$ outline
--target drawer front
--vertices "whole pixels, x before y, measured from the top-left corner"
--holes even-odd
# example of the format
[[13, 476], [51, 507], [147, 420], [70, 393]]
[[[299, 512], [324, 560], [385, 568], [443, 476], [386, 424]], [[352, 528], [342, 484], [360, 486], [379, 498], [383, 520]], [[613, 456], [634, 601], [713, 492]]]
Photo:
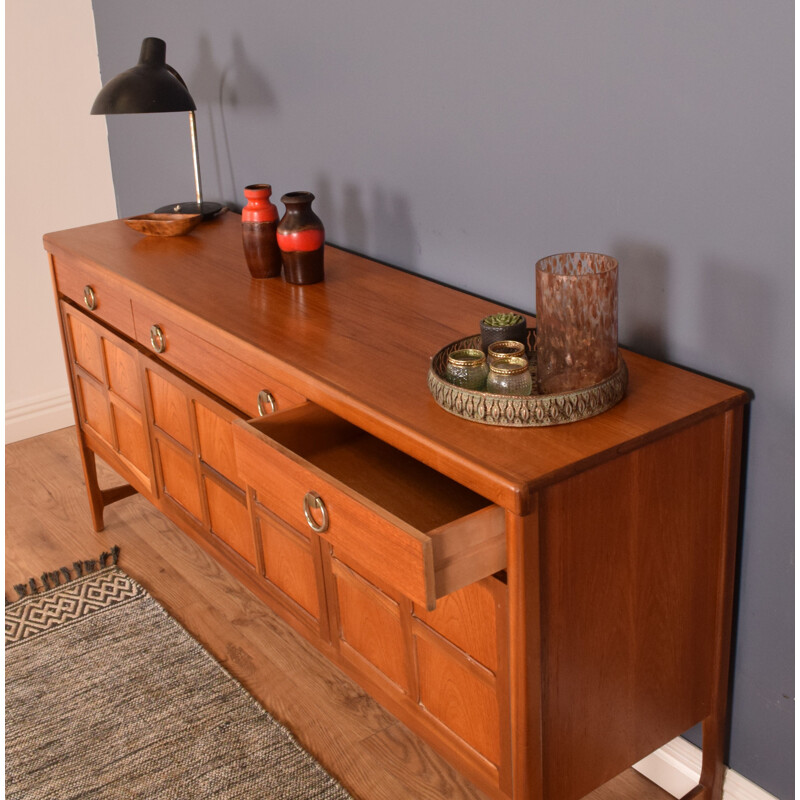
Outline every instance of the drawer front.
[[[382, 514], [381, 510], [362, 498], [353, 497], [346, 487], [334, 482], [321, 472], [308, 467], [277, 451], [237, 425], [234, 429], [234, 439], [240, 476], [256, 490], [258, 500], [291, 526], [299, 530], [308, 530], [310, 526], [305, 515], [305, 501], [309, 492], [317, 492], [325, 506], [327, 518], [327, 529], [320, 535], [334, 547], [358, 554], [359, 559], [390, 584], [401, 587], [408, 595], [427, 606], [432, 605], [433, 599], [427, 590], [434, 585], [432, 545], [428, 536]], [[320, 510], [312, 506], [310, 512], [317, 523], [323, 522]]]
[[[241, 479], [254, 489], [258, 500], [296, 530], [316, 530], [337, 553], [349, 554], [379, 579], [429, 609], [435, 608], [435, 599], [506, 567], [504, 512], [496, 506], [488, 506], [433, 530], [418, 529], [354, 489], [270, 438], [245, 421], [237, 420], [233, 428], [237, 465]], [[301, 429], [312, 429], [319, 420], [313, 411], [306, 412], [310, 405], [287, 413]], [[341, 462], [355, 456], [341, 447], [336, 455]], [[392, 486], [392, 475], [386, 474], [378, 478], [384, 485]]]
[[304, 397], [253, 366], [233, 356], [222, 348], [204, 339], [181, 325], [163, 308], [134, 298], [132, 303], [135, 325], [136, 339], [151, 352], [238, 409], [253, 417], [284, 410], [306, 402]]
[[96, 318], [104, 321], [129, 337], [134, 338], [134, 325], [130, 299], [124, 288], [96, 268], [79, 260], [68, 261], [53, 257], [53, 268], [58, 292], [71, 300]]

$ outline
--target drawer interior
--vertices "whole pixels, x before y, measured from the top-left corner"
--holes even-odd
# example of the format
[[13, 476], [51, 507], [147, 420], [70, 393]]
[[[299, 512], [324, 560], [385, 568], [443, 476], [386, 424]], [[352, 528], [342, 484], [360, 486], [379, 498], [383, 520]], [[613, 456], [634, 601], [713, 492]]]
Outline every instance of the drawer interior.
[[419, 530], [430, 531], [491, 505], [488, 500], [333, 414], [310, 402], [300, 407], [249, 421], [252, 426], [283, 447]]

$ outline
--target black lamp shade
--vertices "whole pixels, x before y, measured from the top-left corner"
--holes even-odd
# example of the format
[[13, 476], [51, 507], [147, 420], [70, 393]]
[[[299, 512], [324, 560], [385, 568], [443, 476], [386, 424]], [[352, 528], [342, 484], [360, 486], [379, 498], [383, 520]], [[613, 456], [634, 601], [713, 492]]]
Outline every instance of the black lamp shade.
[[188, 90], [177, 72], [165, 63], [166, 42], [153, 36], [143, 40], [139, 62], [136, 66], [116, 76], [103, 87], [92, 105], [91, 114], [112, 114], [193, 111], [196, 106]]
[[223, 210], [222, 204], [203, 202], [195, 119], [196, 106], [182, 78], [165, 60], [167, 44], [159, 38], [149, 37], [143, 40], [139, 62], [136, 66], [120, 74], [107, 83], [96, 97], [90, 113], [97, 115], [162, 112], [189, 112], [190, 129], [195, 180], [196, 202], [170, 204], [158, 209], [156, 213], [202, 214], [206, 220]]

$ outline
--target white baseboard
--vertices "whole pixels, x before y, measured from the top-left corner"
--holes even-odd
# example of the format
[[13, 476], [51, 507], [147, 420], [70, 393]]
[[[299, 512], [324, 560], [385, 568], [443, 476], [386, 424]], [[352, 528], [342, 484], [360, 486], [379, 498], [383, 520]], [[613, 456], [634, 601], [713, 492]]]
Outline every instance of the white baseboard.
[[[636, 770], [676, 798], [682, 797], [698, 784], [701, 768], [702, 750], [681, 737], [676, 739], [633, 766]], [[723, 800], [777, 800], [775, 797], [731, 769], [727, 769], [723, 789]]]
[[74, 425], [74, 417], [71, 399], [69, 391], [61, 391], [36, 397], [6, 406], [5, 417], [5, 442], [10, 443], [54, 430]]

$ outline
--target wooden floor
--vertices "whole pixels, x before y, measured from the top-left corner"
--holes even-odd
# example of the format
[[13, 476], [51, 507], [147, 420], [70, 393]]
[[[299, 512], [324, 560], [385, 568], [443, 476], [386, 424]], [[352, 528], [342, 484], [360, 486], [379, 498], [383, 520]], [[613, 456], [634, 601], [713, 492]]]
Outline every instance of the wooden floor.
[[[359, 800], [483, 800], [486, 796], [452, 769], [426, 745], [321, 656], [141, 497], [134, 496], [105, 509], [106, 530], [98, 534], [92, 530], [74, 430], [69, 428], [6, 446], [6, 596], [16, 598], [13, 585], [81, 559], [94, 558], [115, 544], [121, 547], [120, 566], [136, 579], [256, 697]], [[668, 800], [672, 797], [632, 770], [589, 795], [585, 800]], [[116, 475], [99, 463], [102, 487], [120, 483]]]

